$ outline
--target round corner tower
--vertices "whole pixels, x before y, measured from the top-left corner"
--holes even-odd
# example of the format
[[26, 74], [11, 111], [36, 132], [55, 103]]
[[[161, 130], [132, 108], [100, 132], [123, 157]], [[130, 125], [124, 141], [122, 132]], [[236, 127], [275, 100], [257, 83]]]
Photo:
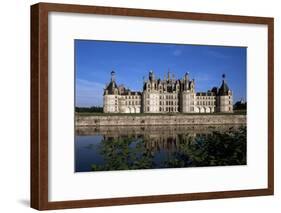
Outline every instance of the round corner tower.
[[216, 110], [217, 112], [232, 113], [233, 111], [233, 94], [231, 90], [229, 88], [226, 82], [225, 77], [226, 77], [224, 73], [222, 76], [222, 78], [223, 78], [221, 87], [219, 88], [216, 100], [217, 110]]

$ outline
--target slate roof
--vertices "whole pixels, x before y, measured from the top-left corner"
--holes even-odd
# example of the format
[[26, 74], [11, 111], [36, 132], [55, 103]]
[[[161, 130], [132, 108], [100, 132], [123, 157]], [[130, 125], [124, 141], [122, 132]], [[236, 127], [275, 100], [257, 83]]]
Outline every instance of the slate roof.
[[116, 85], [115, 81], [111, 81], [106, 88], [106, 90], [109, 92], [107, 93], [111, 95], [114, 94], [114, 90], [117, 89], [117, 83]]
[[228, 95], [229, 89], [229, 88], [225, 80], [224, 79], [218, 93], [220, 95]]

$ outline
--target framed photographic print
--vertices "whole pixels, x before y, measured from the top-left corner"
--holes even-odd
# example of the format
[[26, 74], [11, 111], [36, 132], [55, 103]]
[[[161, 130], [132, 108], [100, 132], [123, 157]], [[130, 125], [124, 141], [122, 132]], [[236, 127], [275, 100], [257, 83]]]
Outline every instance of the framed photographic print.
[[31, 6], [31, 207], [41, 210], [180, 201], [238, 197], [272, 195], [274, 191], [273, 132], [273, 52], [273, 18], [136, 9], [43, 3]]

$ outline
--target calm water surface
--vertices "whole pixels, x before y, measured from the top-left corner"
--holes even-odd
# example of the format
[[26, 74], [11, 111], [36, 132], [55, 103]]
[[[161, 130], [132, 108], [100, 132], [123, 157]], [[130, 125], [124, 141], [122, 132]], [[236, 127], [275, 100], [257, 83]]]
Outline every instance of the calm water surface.
[[221, 125], [211, 126], [200, 125], [196, 126], [121, 126], [99, 127], [76, 127], [75, 146], [75, 172], [100, 171], [124, 170], [137, 169], [173, 168], [190, 167], [215, 166], [240, 165], [246, 165], [246, 127], [234, 125]]

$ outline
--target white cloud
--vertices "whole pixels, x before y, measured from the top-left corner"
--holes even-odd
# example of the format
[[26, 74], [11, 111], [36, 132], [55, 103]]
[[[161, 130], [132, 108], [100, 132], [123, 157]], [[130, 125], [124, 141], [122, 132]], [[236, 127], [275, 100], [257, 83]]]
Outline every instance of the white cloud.
[[103, 92], [105, 85], [100, 83], [87, 80], [83, 79], [76, 79], [76, 105], [79, 106], [102, 106], [103, 104]]
[[225, 54], [223, 54], [220, 52], [213, 50], [208, 50], [207, 53], [208, 54], [216, 58], [221, 59], [225, 59], [230, 58], [230, 56]]
[[172, 54], [175, 56], [180, 56], [182, 54], [182, 50], [178, 49], [175, 49]]

